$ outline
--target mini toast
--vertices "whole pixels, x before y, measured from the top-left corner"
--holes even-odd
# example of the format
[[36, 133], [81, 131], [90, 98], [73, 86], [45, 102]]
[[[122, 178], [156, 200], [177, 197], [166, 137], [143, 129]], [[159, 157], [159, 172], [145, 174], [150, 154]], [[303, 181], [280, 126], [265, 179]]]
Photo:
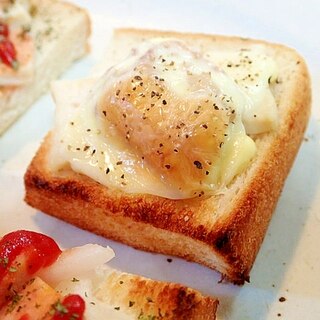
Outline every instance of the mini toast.
[[17, 55], [16, 68], [14, 69], [1, 65], [0, 72], [0, 135], [44, 93], [48, 90], [50, 82], [58, 78], [76, 60], [82, 57], [89, 51], [88, 38], [90, 34], [90, 20], [86, 11], [70, 3], [50, 0], [10, 1], [4, 0], [0, 7], [0, 20], [7, 22], [11, 34], [17, 33], [17, 41], [13, 41]]
[[[233, 89], [236, 84], [241, 87], [241, 96], [253, 82], [257, 88], [261, 83], [266, 89], [263, 97], [254, 96], [253, 100], [260, 101], [260, 109], [242, 115], [244, 126], [241, 125], [244, 155], [239, 151], [233, 161], [225, 160], [220, 165], [220, 176], [214, 176], [211, 161], [206, 160], [206, 152], [201, 153], [203, 161], [193, 157], [197, 146], [207, 139], [200, 139], [176, 162], [167, 162], [171, 155], [162, 155], [162, 162], [158, 165], [151, 151], [142, 156], [149, 157], [144, 164], [156, 163], [156, 172], [165, 179], [162, 194], [150, 194], [157, 181], [151, 184], [147, 191], [128, 192], [129, 184], [118, 187], [105, 184], [103, 179], [90, 177], [70, 161], [57, 169], [52, 164], [54, 146], [63, 142], [61, 137], [58, 143], [57, 126], [48, 134], [25, 174], [26, 202], [37, 209], [82, 228], [143, 250], [181, 257], [187, 260], [196, 262], [218, 271], [228, 280], [238, 284], [249, 281], [249, 274], [262, 242], [285, 181], [300, 146], [310, 113], [310, 81], [305, 61], [293, 50], [281, 45], [235, 37], [126, 29], [115, 31], [111, 55], [107, 60], [116, 63], [125, 59], [128, 54], [137, 55], [136, 48], [155, 38], [157, 49], [146, 48], [145, 59], [158, 59], [159, 54], [152, 56], [152, 50], [165, 50], [164, 56], [157, 63], [168, 63], [164, 69], [177, 68], [171, 72], [178, 72], [179, 59], [171, 58], [183, 55], [173, 52], [182, 50], [185, 60], [181, 62], [188, 76], [194, 77], [187, 64], [197, 59], [208, 59], [208, 66], [218, 73], [214, 76], [208, 71], [198, 71], [209, 76], [201, 90], [210, 90], [206, 84], [211, 82], [217, 93], [224, 92], [218, 103], [220, 107], [209, 109], [208, 112], [227, 110], [221, 117], [233, 129], [238, 120], [234, 116], [235, 105], [236, 95], [226, 94], [230, 87], [221, 88], [219, 80], [238, 68], [242, 62], [246, 64], [245, 74], [232, 73], [236, 78], [230, 85]], [[149, 148], [149, 137], [144, 131], [147, 126], [141, 126], [139, 130], [131, 124], [148, 114], [144, 106], [139, 105], [138, 115], [134, 112], [123, 115], [127, 122], [118, 126], [119, 116], [115, 122], [116, 132], [121, 135], [125, 126], [129, 126], [128, 136], [121, 141], [140, 141], [134, 149], [140, 155]], [[114, 85], [114, 96], [118, 108], [104, 104], [99, 115], [109, 121], [123, 105], [121, 101], [131, 102], [122, 95], [123, 89]], [[251, 65], [264, 65], [269, 58], [272, 66], [276, 65], [277, 72], [271, 73], [271, 66], [260, 70], [266, 70], [263, 80], [255, 70], [257, 80], [251, 80]], [[131, 97], [137, 92], [155, 98], [150, 88], [144, 83], [140, 87], [134, 86], [124, 92]], [[106, 74], [105, 81], [120, 84], [114, 74], [121, 78], [123, 67], [117, 67]], [[121, 163], [118, 157], [113, 166], [101, 167], [102, 177], [115, 173]], [[226, 152], [230, 135], [230, 131], [221, 135], [217, 145]], [[77, 145], [87, 155], [98, 157], [99, 149]], [[162, 110], [170, 104], [162, 96], [154, 105]], [[185, 177], [196, 177], [194, 182], [201, 174], [200, 184], [187, 184]], [[190, 116], [199, 121], [201, 108], [190, 110]], [[56, 104], [63, 104], [58, 86], [54, 93]], [[259, 123], [264, 105], [268, 105], [267, 112], [273, 110], [274, 114], [268, 114]], [[178, 168], [174, 175], [178, 180], [174, 181], [165, 170], [173, 168]], [[184, 151], [181, 140], [175, 139], [179, 153]], [[83, 96], [78, 104], [83, 109], [87, 101]], [[64, 121], [64, 127], [73, 126], [71, 118]], [[156, 78], [151, 84], [161, 86], [161, 77]], [[223, 104], [233, 103], [232, 109], [220, 108]], [[178, 167], [190, 157], [190, 166]], [[146, 78], [144, 71], [132, 81]], [[155, 133], [159, 123], [149, 122]], [[221, 61], [218, 68], [211, 66], [212, 61]], [[216, 184], [206, 183], [206, 179], [216, 179]], [[200, 97], [202, 108], [208, 99]], [[198, 122], [203, 130], [208, 122]], [[172, 196], [171, 189], [180, 191]], [[71, 155], [77, 157], [76, 147]], [[242, 58], [234, 60], [234, 53]], [[143, 137], [136, 136], [137, 132], [142, 132]], [[82, 131], [93, 130], [87, 126]], [[195, 98], [191, 95], [187, 102]], [[263, 62], [255, 63], [255, 59]], [[238, 163], [235, 170], [233, 164]]]

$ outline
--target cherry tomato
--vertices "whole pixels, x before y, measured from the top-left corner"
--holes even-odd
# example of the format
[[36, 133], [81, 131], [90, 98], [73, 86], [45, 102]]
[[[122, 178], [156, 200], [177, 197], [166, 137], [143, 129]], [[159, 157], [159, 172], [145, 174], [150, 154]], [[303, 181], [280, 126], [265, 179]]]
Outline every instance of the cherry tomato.
[[0, 22], [0, 36], [2, 36], [6, 38], [8, 38], [9, 34], [9, 29], [7, 24], [3, 23]]
[[34, 232], [21, 230], [19, 231], [11, 232], [0, 239], [0, 308], [12, 298], [15, 294], [17, 292], [22, 289], [24, 284], [29, 280], [35, 272], [44, 267], [51, 265], [57, 259], [61, 252], [60, 249], [54, 240], [44, 235]]
[[0, 284], [3, 277], [9, 272], [15, 259], [20, 255], [25, 255], [28, 273], [31, 275], [38, 271], [40, 268], [49, 266], [56, 260], [61, 253], [61, 251], [56, 242], [51, 237], [31, 231], [20, 230], [20, 231], [11, 232], [3, 237], [0, 241]]
[[10, 41], [9, 36], [9, 28], [7, 24], [0, 22], [0, 58], [3, 63], [14, 69], [17, 69], [18, 65], [18, 63], [16, 57], [17, 56], [16, 51], [14, 44]]
[[85, 302], [80, 295], [73, 294], [65, 297], [62, 302], [55, 305], [55, 313], [52, 319], [53, 320], [83, 320], [83, 316], [85, 309]]
[[3, 63], [15, 69], [17, 67], [16, 52], [15, 48], [13, 44], [10, 40], [6, 39], [2, 39], [0, 42], [0, 58]]

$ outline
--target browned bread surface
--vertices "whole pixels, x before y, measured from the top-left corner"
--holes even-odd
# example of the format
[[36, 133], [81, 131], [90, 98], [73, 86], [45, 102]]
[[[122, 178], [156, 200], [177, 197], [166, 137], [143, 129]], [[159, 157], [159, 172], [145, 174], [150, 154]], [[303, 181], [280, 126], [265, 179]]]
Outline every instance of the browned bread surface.
[[100, 287], [96, 295], [101, 300], [118, 309], [129, 313], [135, 319], [169, 319], [211, 320], [215, 319], [216, 310], [219, 302], [213, 298], [204, 296], [197, 291], [177, 284], [157, 281], [138, 276], [116, 271], [112, 271]]
[[168, 36], [180, 37], [209, 50], [222, 48], [246, 48], [258, 43], [264, 46], [266, 53], [273, 56], [279, 67], [279, 79], [273, 89], [279, 111], [280, 124], [275, 132], [254, 136], [258, 151], [255, 158], [245, 172], [238, 176], [224, 195], [184, 200], [172, 200], [145, 194], [127, 194], [107, 188], [87, 177], [69, 170], [57, 174], [48, 170], [46, 160], [50, 146], [50, 135], [48, 135], [29, 167], [25, 177], [27, 203], [49, 214], [106, 237], [123, 242], [137, 248], [149, 251], [179, 256], [188, 260], [197, 262], [219, 271], [228, 279], [237, 284], [249, 280], [249, 273], [262, 242], [285, 180], [299, 148], [308, 120], [310, 109], [310, 82], [306, 66], [302, 58], [293, 50], [280, 45], [270, 44], [265, 42], [232, 37], [155, 32], [157, 31], [119, 30], [115, 35], [120, 42], [129, 39], [136, 43], [142, 38], [157, 36]]

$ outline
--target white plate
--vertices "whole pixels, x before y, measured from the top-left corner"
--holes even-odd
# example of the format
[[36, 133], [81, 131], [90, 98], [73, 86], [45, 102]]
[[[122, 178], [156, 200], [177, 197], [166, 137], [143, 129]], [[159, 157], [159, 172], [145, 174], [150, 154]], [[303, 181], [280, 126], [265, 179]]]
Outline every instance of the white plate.
[[[320, 132], [319, 90], [320, 56], [319, 35], [320, 25], [319, 20], [320, 14], [317, 1], [271, 1], [265, 2], [241, 1], [203, 0], [171, 1], [91, 1], [74, 1], [90, 9], [93, 21], [92, 51], [91, 55], [74, 66], [64, 77], [76, 78], [87, 74], [91, 68], [101, 57], [113, 28], [123, 26], [166, 29], [197, 32], [231, 34], [283, 43], [295, 48], [305, 57], [310, 69], [314, 88], [313, 110], [306, 138], [287, 181], [266, 237], [251, 274], [251, 283], [240, 287], [229, 284], [219, 284], [219, 274], [204, 267], [175, 258], [169, 263], [166, 256], [144, 253], [114, 242], [106, 240], [45, 215], [27, 206], [23, 201], [24, 192], [23, 175], [28, 164], [42, 138], [51, 126], [53, 118], [53, 104], [49, 95], [42, 98], [13, 126], [0, 139], [0, 235], [19, 228], [36, 230], [54, 237], [62, 247], [76, 246], [90, 242], [113, 246], [117, 256], [110, 264], [125, 271], [140, 274], [157, 279], [179, 282], [195, 288], [206, 294], [218, 296], [220, 300], [219, 319], [320, 319], [320, 313], [320, 150], [319, 146]], [[284, 302], [279, 301], [279, 297], [286, 297]]]

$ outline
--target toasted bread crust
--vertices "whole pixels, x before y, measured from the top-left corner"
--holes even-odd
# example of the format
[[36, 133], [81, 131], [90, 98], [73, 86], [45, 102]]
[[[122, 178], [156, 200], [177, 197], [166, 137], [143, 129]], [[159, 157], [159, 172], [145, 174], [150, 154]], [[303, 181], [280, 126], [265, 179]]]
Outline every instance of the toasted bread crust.
[[[183, 200], [172, 200], [144, 194], [126, 194], [105, 187], [85, 176], [69, 171], [59, 174], [50, 172], [46, 165], [46, 158], [50, 144], [50, 134], [46, 139], [30, 165], [25, 176], [26, 198], [27, 203], [49, 214], [101, 235], [123, 242], [140, 249], [174, 255], [203, 264], [219, 271], [229, 280], [239, 284], [249, 280], [249, 273], [262, 242], [286, 177], [291, 167], [303, 137], [310, 111], [310, 81], [306, 66], [302, 58], [294, 51], [283, 46], [271, 44], [265, 42], [231, 37], [143, 31], [143, 36], [173, 36], [194, 40], [218, 42], [222, 47], [235, 45], [244, 47], [259, 44], [263, 45], [270, 54], [284, 56], [292, 62], [291, 69], [287, 70], [283, 76], [282, 83], [277, 85], [275, 93], [279, 108], [280, 121], [279, 128], [274, 132], [255, 137], [258, 147], [258, 155], [247, 170], [237, 179], [245, 179], [245, 182], [220, 198], [212, 197]], [[138, 30], [120, 30], [118, 35], [137, 36]]]
[[177, 284], [157, 281], [130, 274], [113, 271], [104, 282], [97, 293], [100, 299], [107, 302], [112, 305], [116, 305], [120, 309], [130, 313], [136, 319], [169, 319], [211, 320], [215, 319], [216, 310], [219, 302], [213, 298], [203, 296], [197, 291]]

